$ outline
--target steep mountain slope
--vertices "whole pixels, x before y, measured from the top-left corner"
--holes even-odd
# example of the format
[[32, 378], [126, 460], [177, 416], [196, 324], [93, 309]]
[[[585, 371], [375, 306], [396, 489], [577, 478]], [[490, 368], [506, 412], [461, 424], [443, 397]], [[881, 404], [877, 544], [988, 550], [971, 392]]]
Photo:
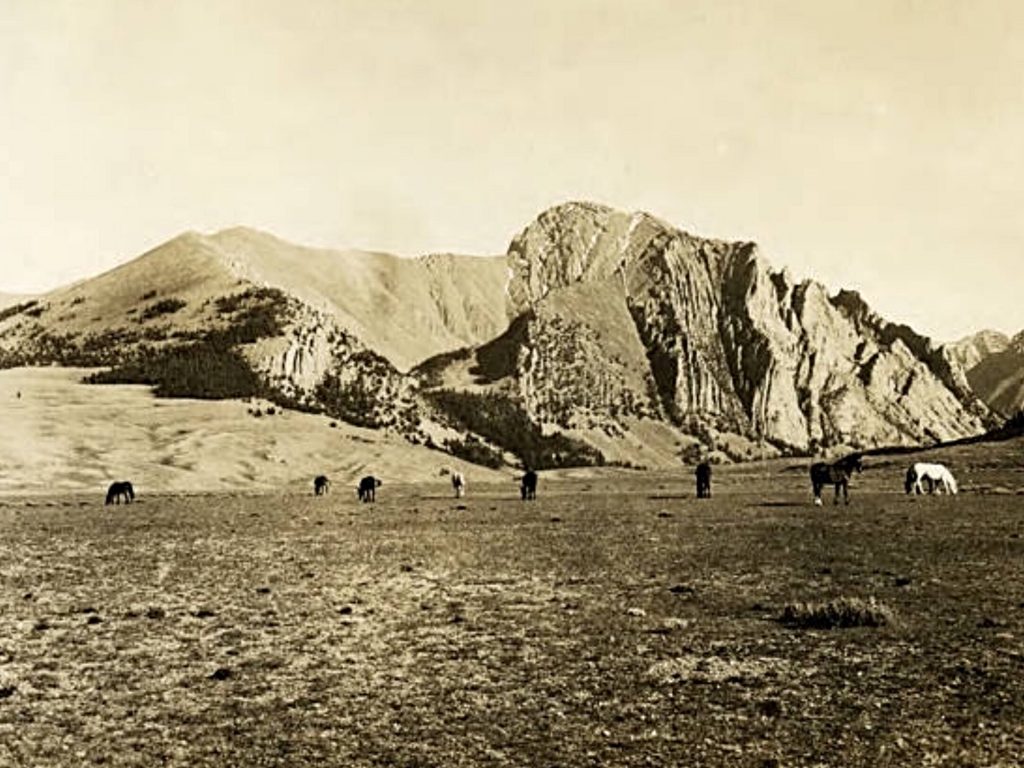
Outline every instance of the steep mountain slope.
[[[548, 210], [514, 239], [509, 249], [510, 299], [519, 318], [503, 342], [504, 365], [488, 364], [493, 344], [475, 350], [475, 365], [462, 363], [464, 371], [477, 372], [473, 385], [500, 386], [516, 395], [532, 417], [568, 429], [602, 424], [613, 430], [625, 417], [660, 418], [714, 446], [721, 443], [723, 434], [743, 437], [788, 450], [840, 444], [856, 446], [937, 441], [978, 434], [992, 417], [971, 391], [961, 368], [949, 353], [905, 327], [883, 321], [852, 291], [830, 296], [823, 286], [809, 281], [795, 283], [784, 273], [771, 270], [752, 243], [731, 243], [694, 237], [643, 213], [625, 214], [600, 205], [571, 203]], [[436, 383], [454, 381], [430, 365]]]
[[333, 316], [340, 325], [403, 371], [428, 357], [463, 346], [477, 345], [503, 332], [510, 320], [506, 307], [507, 270], [504, 258], [439, 255], [411, 259], [380, 253], [313, 249], [292, 245], [267, 234], [241, 227], [217, 233], [208, 239], [239, 275], [254, 283], [274, 286]]
[[5, 310], [0, 316], [0, 368], [24, 365], [115, 366], [112, 372], [97, 377], [98, 382], [155, 384], [158, 395], [216, 398], [264, 395], [295, 406], [325, 408], [336, 416], [367, 426], [407, 426], [401, 415], [409, 406], [407, 377], [356, 337], [327, 309], [318, 309], [277, 288], [253, 283], [247, 275], [251, 270], [219, 246], [216, 239], [188, 232], [107, 273]]

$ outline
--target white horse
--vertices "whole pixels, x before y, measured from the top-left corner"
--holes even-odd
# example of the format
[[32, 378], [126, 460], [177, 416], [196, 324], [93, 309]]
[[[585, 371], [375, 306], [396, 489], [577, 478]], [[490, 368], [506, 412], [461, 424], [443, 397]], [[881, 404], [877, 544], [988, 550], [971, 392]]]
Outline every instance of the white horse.
[[934, 493], [941, 488], [946, 494], [956, 494], [958, 490], [957, 482], [948, 468], [941, 464], [927, 463], [914, 463], [907, 471], [905, 481], [905, 490], [908, 494], [912, 492], [920, 495], [923, 491], [922, 482], [927, 483], [929, 494]]
[[444, 467], [439, 471], [441, 476], [447, 475], [450, 476], [455, 498], [462, 498], [465, 493], [467, 484], [464, 476], [461, 472]]

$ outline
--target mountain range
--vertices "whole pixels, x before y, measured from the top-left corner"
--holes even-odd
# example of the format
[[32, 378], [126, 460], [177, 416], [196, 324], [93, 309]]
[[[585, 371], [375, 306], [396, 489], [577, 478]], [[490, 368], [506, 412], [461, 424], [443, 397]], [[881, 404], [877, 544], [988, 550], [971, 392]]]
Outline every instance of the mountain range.
[[1022, 350], [993, 337], [947, 347], [877, 315], [854, 290], [830, 290], [771, 267], [753, 243], [699, 238], [645, 213], [624, 213], [603, 205], [573, 202], [548, 209], [516, 235], [503, 256], [435, 254], [412, 259], [365, 251], [336, 251], [299, 247], [257, 230], [236, 228], [209, 235], [187, 232], [106, 274], [0, 309], [0, 367], [51, 365], [99, 367], [91, 382], [149, 384], [159, 396], [212, 398], [267, 398], [281, 405], [372, 428], [491, 467], [517, 462], [542, 467], [600, 463], [669, 467], [696, 455], [738, 459], [785, 454], [938, 442], [977, 435], [998, 422], [1003, 397], [1021, 397], [1021, 379], [989, 400], [980, 382], [999, 378], [980, 366], [1013, 368]]

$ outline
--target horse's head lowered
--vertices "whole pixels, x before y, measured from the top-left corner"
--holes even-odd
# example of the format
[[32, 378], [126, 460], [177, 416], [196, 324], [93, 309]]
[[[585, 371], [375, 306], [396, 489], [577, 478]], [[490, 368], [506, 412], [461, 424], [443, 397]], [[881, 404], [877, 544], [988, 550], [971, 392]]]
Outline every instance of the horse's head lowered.
[[917, 480], [917, 475], [914, 467], [912, 466], [906, 471], [905, 482], [905, 492], [909, 495], [914, 489], [914, 487]]

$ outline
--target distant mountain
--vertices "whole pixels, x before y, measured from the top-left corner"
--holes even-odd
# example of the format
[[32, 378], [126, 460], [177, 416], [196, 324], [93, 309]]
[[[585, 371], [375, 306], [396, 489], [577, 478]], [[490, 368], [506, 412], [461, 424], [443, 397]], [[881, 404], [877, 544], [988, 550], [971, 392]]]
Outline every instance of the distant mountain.
[[950, 345], [950, 350], [965, 371], [968, 371], [984, 359], [992, 355], [1006, 350], [1010, 345], [1011, 339], [1007, 335], [997, 331], [989, 330], [984, 330], [975, 334], [969, 335]]
[[967, 371], [967, 378], [974, 391], [993, 409], [1008, 418], [1024, 409], [1024, 331], [1011, 338], [995, 331], [984, 331], [980, 333], [957, 342], [956, 347]]
[[187, 233], [108, 273], [0, 311], [0, 367], [49, 364], [108, 367], [96, 381], [147, 383], [163, 396], [267, 397], [281, 404], [388, 431], [493, 466], [518, 458], [539, 467], [605, 461], [672, 466], [683, 452], [716, 451], [737, 458], [821, 449], [932, 442], [978, 434], [993, 421], [992, 413], [974, 394], [953, 351], [875, 315], [854, 291], [830, 295], [824, 287], [771, 269], [753, 245], [697, 238], [644, 213], [627, 214], [595, 204], [569, 203], [545, 212], [513, 239], [506, 255], [487, 257], [434, 255], [405, 260], [388, 254], [303, 248], [254, 230], [237, 228], [210, 235]]

